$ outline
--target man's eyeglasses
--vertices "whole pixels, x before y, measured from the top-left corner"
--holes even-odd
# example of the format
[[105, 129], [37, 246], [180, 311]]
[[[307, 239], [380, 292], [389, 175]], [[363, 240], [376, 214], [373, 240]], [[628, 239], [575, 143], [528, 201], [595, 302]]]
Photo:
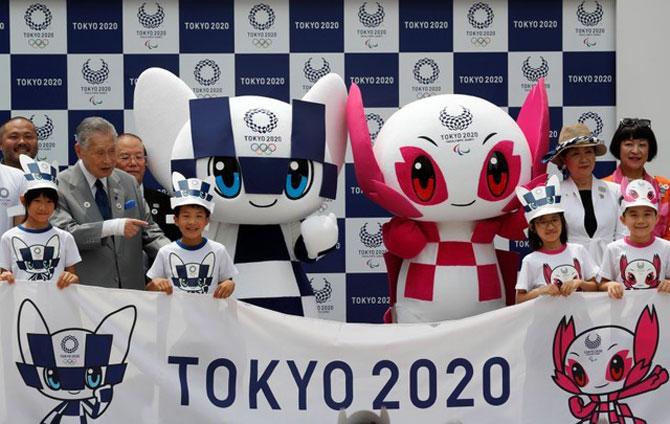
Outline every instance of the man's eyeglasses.
[[624, 118], [619, 122], [619, 127], [636, 127], [634, 126], [643, 127], [650, 127], [651, 125], [651, 120], [647, 119], [639, 118]]

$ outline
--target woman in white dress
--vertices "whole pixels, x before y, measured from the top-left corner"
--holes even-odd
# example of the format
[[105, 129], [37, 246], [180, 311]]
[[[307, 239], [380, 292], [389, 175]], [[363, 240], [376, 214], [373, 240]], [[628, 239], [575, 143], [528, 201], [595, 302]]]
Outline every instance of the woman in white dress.
[[593, 136], [588, 127], [583, 124], [565, 125], [561, 130], [557, 147], [544, 158], [551, 161], [563, 171], [566, 176], [560, 187], [562, 195], [561, 203], [565, 211], [565, 217], [568, 228], [568, 242], [583, 245], [589, 252], [596, 263], [600, 263], [607, 244], [622, 236], [622, 228], [618, 218], [619, 200], [619, 189], [615, 184], [600, 180], [593, 175], [597, 157], [605, 154], [607, 149], [602, 141]]

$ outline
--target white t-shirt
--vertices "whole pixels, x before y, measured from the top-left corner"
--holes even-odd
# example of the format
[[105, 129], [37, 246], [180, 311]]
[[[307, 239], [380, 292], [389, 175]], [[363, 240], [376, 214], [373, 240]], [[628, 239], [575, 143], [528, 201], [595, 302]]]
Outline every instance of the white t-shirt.
[[215, 288], [220, 283], [239, 274], [224, 246], [220, 242], [204, 239], [198, 246], [189, 247], [185, 245], [179, 240], [162, 247], [159, 251], [155, 260], [147, 275], [150, 279], [161, 278], [166, 278], [172, 281], [175, 288], [191, 293], [213, 293]]
[[602, 278], [623, 283], [626, 289], [645, 289], [656, 288], [661, 280], [670, 278], [670, 242], [659, 237], [655, 237], [645, 244], [639, 244], [632, 241], [627, 237], [613, 242], [608, 245], [604, 255], [600, 273]]
[[9, 209], [18, 205], [22, 186], [24, 182], [24, 176], [22, 172], [15, 168], [0, 164], [0, 236], [11, 227], [11, 221], [8, 213]]
[[560, 250], [550, 251], [542, 249], [533, 252], [525, 256], [517, 280], [516, 289], [528, 292], [538, 287], [553, 283], [558, 284], [575, 279], [589, 280], [596, 277], [598, 273], [598, 268], [585, 248], [581, 244], [566, 243]]
[[20, 225], [10, 229], [3, 234], [0, 240], [0, 267], [12, 272], [16, 280], [43, 281], [57, 281], [65, 268], [81, 262], [81, 258], [72, 234], [58, 228], [50, 226], [44, 229], [29, 229]]

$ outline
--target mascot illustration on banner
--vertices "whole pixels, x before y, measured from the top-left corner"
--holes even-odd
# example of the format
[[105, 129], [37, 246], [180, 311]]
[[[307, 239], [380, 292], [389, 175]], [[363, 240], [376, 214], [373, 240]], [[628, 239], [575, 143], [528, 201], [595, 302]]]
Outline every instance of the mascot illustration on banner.
[[541, 79], [528, 95], [516, 122], [497, 106], [483, 99], [465, 95], [439, 95], [412, 102], [393, 114], [379, 132], [373, 147], [368, 132], [360, 89], [352, 83], [347, 106], [347, 117], [358, 184], [371, 200], [395, 215], [383, 228], [383, 239], [388, 252], [385, 256], [390, 284], [391, 307], [385, 316], [385, 322], [424, 322], [463, 318], [505, 306], [506, 295], [512, 302], [517, 260], [516, 254], [495, 251], [493, 241], [496, 234], [513, 239], [523, 239], [526, 222], [515, 192], [517, 186], [523, 184], [530, 187], [531, 180], [544, 181], [546, 168], [540, 162], [548, 146], [548, 104], [544, 83]]
[[660, 332], [658, 319], [655, 308], [646, 307], [640, 315], [634, 332], [619, 326], [609, 325], [590, 328], [577, 335], [573, 319], [563, 317], [556, 330], [553, 346], [554, 375], [553, 380], [562, 389], [574, 395], [569, 400], [570, 413], [582, 423], [647, 423], [642, 419], [634, 416], [630, 407], [621, 400], [656, 390], [668, 381], [668, 370], [660, 365], [653, 366], [653, 361], [658, 345]]
[[309, 216], [321, 207], [325, 200], [335, 198], [338, 172], [343, 162], [346, 144], [346, 87], [340, 76], [331, 73], [319, 79], [304, 97], [289, 104], [275, 99], [257, 96], [198, 98], [186, 84], [169, 71], [151, 67], [140, 75], [135, 88], [134, 112], [138, 133], [144, 141], [150, 159], [150, 171], [165, 188], [170, 187], [170, 172], [177, 171], [188, 177], [214, 180], [216, 206], [210, 222], [209, 237], [225, 245], [240, 273], [236, 280], [235, 297], [259, 306], [285, 313], [315, 317], [317, 312], [314, 294], [300, 263], [317, 260], [336, 246], [339, 237], [335, 214]]
[[36, 389], [47, 397], [61, 402], [42, 419], [41, 423], [71, 423], [86, 424], [89, 417], [94, 419], [100, 417], [107, 409], [111, 403], [115, 386], [122, 382], [127, 366], [126, 360], [137, 315], [136, 308], [130, 305], [120, 309], [106, 316], [94, 331], [81, 328], [67, 328], [52, 333], [37, 306], [27, 298], [21, 304], [18, 316], [18, 338], [21, 361], [16, 364], [25, 384]]

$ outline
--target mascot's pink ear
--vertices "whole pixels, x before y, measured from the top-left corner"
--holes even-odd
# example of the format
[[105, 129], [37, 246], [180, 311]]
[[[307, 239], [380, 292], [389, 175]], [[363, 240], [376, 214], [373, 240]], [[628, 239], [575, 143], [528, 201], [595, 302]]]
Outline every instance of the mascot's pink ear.
[[517, 123], [522, 130], [528, 142], [533, 160], [531, 179], [546, 171], [547, 165], [541, 162], [542, 157], [546, 154], [549, 146], [549, 115], [548, 100], [544, 82], [544, 78], [540, 78], [536, 84], [528, 94], [525, 100], [517, 119]]
[[366, 196], [374, 202], [396, 216], [411, 218], [423, 216], [402, 194], [385, 184], [383, 175], [374, 155], [360, 90], [357, 85], [352, 83], [350, 87], [347, 103], [347, 122], [354, 159], [354, 165], [357, 181]]
[[657, 315], [654, 306], [650, 309], [648, 305], [641, 313], [636, 326], [634, 342], [634, 357], [635, 363], [643, 359], [648, 367], [651, 363], [652, 359], [655, 354], [658, 345], [659, 331], [659, 327]]
[[574, 323], [572, 316], [568, 319], [564, 316], [558, 326], [555, 333], [553, 347], [553, 359], [556, 370], [563, 371], [564, 365], [564, 356], [570, 343], [574, 340], [576, 335]]
[[355, 164], [355, 170], [358, 184], [366, 194], [373, 191], [373, 181], [384, 182], [384, 177], [374, 155], [364, 110], [361, 92], [357, 85], [352, 83], [350, 87], [349, 94], [347, 101], [347, 122]]

